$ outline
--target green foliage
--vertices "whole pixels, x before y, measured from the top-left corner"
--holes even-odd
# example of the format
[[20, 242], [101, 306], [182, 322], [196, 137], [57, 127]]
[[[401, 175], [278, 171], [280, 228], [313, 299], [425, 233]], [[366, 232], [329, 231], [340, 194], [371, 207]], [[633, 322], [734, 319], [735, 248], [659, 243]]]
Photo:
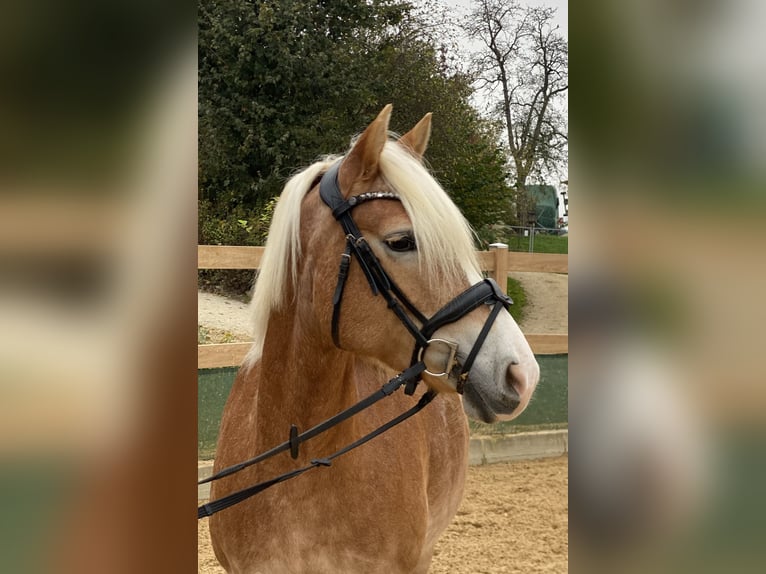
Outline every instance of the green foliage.
[[209, 344], [215, 344], [236, 342], [237, 338], [234, 334], [226, 330], [202, 325], [198, 325], [198, 345]]
[[427, 155], [435, 175], [475, 227], [508, 221], [510, 195], [503, 153], [498, 147], [497, 128], [481, 119], [468, 102], [472, 91], [470, 78], [450, 68], [444, 47], [438, 44], [439, 31], [417, 14], [410, 3], [397, 0], [371, 0], [364, 2], [289, 0], [268, 1], [238, 0], [201, 0], [199, 14], [199, 169], [200, 215], [200, 241], [207, 243], [262, 244], [265, 231], [262, 211], [278, 193], [291, 173], [325, 153], [341, 153], [348, 148], [350, 135], [360, 132], [388, 102], [394, 103], [392, 130], [404, 133], [427, 112], [434, 112], [432, 143]]
[[218, 204], [251, 205], [278, 194], [284, 181], [291, 171], [310, 162], [319, 154], [346, 149], [348, 136], [359, 129], [360, 116], [376, 101], [367, 86], [356, 78], [364, 75], [366, 65], [382, 35], [400, 21], [403, 8], [390, 0], [374, 0], [370, 2], [312, 2], [305, 0], [284, 0], [264, 2], [248, 0], [201, 0], [199, 15], [200, 196]]
[[[273, 196], [259, 209], [248, 209], [241, 205], [236, 205], [227, 213], [220, 213], [208, 200], [199, 200], [198, 205], [198, 243], [206, 245], [232, 245], [261, 246], [265, 244], [266, 239], [278, 198]], [[250, 270], [199, 270], [198, 275], [198, 284], [207, 290], [235, 296], [243, 296], [250, 292], [254, 279], [254, 272]]]
[[274, 213], [279, 197], [275, 196], [268, 201], [258, 215], [258, 229], [259, 241], [261, 245], [265, 244], [268, 233]]
[[508, 277], [507, 282], [507, 293], [512, 299], [514, 303], [510, 308], [510, 312], [512, 316], [517, 323], [521, 321], [524, 316], [527, 303], [527, 298], [526, 293], [519, 281]]
[[[395, 45], [388, 46], [378, 64], [377, 78], [380, 101], [392, 101], [395, 111], [392, 122], [394, 130], [403, 133], [429, 112], [433, 113], [432, 135], [426, 157], [433, 173], [474, 227], [507, 221], [511, 211], [509, 202], [510, 192], [504, 154], [499, 144], [499, 126], [482, 119], [469, 103], [472, 90], [470, 78], [445, 67], [438, 47], [419, 34], [403, 34]], [[371, 110], [373, 116], [378, 110]]]

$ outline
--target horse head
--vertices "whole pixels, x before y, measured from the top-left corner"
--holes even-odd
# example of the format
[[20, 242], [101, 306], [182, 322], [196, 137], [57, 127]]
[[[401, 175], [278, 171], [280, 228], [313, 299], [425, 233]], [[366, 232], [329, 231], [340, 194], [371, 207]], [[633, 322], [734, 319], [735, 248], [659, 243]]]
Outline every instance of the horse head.
[[[293, 198], [282, 196], [271, 230], [290, 227], [295, 238], [291, 256], [294, 281], [293, 301], [300, 317], [309, 317], [301, 327], [302, 336], [332, 351], [333, 347], [383, 363], [400, 372], [421, 358], [427, 367], [421, 378], [428, 386], [442, 392], [462, 392], [464, 410], [469, 416], [487, 422], [514, 418], [525, 409], [539, 379], [539, 367], [523, 334], [508, 311], [494, 307], [508, 302], [499, 289], [484, 286], [474, 252], [472, 231], [462, 214], [422, 163], [431, 130], [431, 114], [426, 115], [415, 127], [399, 139], [390, 138], [388, 128], [391, 111], [389, 104], [356, 140], [343, 158], [329, 158], [295, 177], [294, 187], [304, 189]], [[301, 223], [286, 224], [285, 211], [299, 207]], [[423, 331], [435, 315], [446, 318], [423, 336]], [[465, 298], [473, 300], [476, 292], [483, 296], [465, 309]], [[467, 360], [472, 363], [469, 373], [460, 371]], [[394, 293], [384, 296], [389, 282]], [[264, 261], [261, 276], [269, 272]]]

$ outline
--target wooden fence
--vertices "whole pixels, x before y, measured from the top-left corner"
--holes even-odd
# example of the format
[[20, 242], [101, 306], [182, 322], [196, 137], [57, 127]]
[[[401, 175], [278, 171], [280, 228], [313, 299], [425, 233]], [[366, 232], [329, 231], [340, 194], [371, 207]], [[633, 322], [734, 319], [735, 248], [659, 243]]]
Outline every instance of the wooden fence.
[[[546, 272], [568, 274], [568, 255], [510, 252], [507, 246], [502, 244], [491, 245], [489, 251], [477, 252], [480, 265], [501, 287], [506, 288], [508, 272], [515, 271]], [[259, 267], [264, 248], [245, 246], [220, 246], [198, 245], [198, 269], [255, 269]], [[251, 343], [229, 343], [198, 345], [198, 365], [199, 369], [233, 366], [239, 365], [250, 347]], [[530, 334], [526, 335], [534, 354], [568, 354], [568, 334]]]

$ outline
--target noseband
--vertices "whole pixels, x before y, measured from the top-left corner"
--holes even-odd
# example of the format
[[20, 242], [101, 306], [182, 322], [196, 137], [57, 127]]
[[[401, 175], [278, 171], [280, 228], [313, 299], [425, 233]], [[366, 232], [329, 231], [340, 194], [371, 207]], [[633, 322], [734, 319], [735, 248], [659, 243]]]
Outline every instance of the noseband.
[[[330, 209], [346, 235], [346, 248], [341, 257], [337, 283], [333, 298], [332, 335], [335, 345], [340, 348], [339, 323], [344, 289], [353, 255], [358, 262], [375, 296], [380, 294], [415, 340], [410, 367], [420, 363], [427, 348], [433, 343], [445, 344], [449, 349], [448, 358], [442, 373], [425, 372], [436, 377], [448, 377], [459, 364], [457, 359], [458, 345], [454, 342], [432, 337], [439, 328], [457, 321], [483, 304], [491, 305], [492, 309], [481, 331], [460, 370], [456, 389], [461, 395], [471, 368], [495, 320], [503, 308], [508, 308], [513, 302], [492, 279], [486, 279], [473, 285], [450, 301], [430, 318], [426, 318], [406, 296], [387, 273], [353, 220], [351, 210], [363, 203], [374, 200], [400, 200], [396, 194], [388, 192], [377, 192], [365, 193], [345, 200], [340, 191], [337, 175], [342, 161], [337, 161], [320, 179], [320, 197]], [[404, 393], [412, 395], [420, 377], [416, 376], [408, 381]], [[421, 323], [419, 328], [415, 322]]]

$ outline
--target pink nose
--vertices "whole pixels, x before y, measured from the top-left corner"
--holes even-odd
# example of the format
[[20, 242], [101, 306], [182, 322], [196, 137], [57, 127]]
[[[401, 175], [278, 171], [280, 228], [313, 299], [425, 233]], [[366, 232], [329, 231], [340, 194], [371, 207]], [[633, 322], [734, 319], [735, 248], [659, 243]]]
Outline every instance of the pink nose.
[[531, 379], [536, 374], [527, 367], [517, 363], [513, 363], [509, 365], [506, 379], [509, 389], [517, 395], [520, 402], [531, 393], [530, 392], [537, 381]]

